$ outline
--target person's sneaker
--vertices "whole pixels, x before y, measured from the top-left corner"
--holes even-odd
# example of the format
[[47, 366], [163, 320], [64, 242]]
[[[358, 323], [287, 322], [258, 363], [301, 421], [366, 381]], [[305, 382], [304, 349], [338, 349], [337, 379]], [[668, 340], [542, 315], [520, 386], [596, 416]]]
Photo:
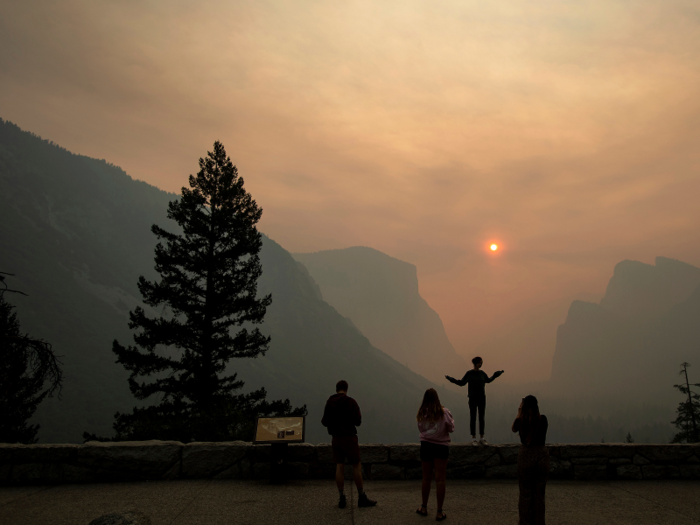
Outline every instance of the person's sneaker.
[[482, 445], [486, 445], [489, 443], [483, 438], [482, 437], [479, 441], [480, 444]]
[[475, 438], [472, 439], [472, 444], [474, 445], [478, 444], [478, 440]]
[[343, 493], [343, 495], [340, 495], [339, 500], [338, 507], [342, 509], [346, 507], [347, 504], [346, 497]]
[[366, 493], [364, 493], [359, 495], [358, 502], [358, 507], [371, 507], [376, 505], [377, 501], [372, 500], [367, 497]]

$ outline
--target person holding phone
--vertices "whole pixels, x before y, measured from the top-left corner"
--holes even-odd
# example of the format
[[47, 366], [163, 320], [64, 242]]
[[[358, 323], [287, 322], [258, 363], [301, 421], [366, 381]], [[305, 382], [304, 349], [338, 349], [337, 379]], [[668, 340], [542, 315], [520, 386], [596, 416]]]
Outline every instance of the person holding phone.
[[540, 414], [537, 400], [535, 396], [529, 395], [523, 398], [511, 431], [519, 433], [521, 444], [518, 456], [519, 504], [519, 525], [545, 525], [545, 490], [550, 467], [549, 458], [549, 453], [545, 445], [546, 436], [548, 428], [548, 421], [545, 415]]

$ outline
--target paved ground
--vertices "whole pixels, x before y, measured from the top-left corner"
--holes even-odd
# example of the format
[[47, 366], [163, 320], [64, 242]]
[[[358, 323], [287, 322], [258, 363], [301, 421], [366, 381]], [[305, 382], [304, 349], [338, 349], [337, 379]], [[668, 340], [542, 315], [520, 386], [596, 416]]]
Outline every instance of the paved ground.
[[[355, 488], [346, 484], [346, 494], [352, 497], [353, 505], [343, 510], [336, 508], [337, 493], [333, 481], [295, 481], [283, 486], [247, 481], [180, 480], [176, 481], [53, 486], [49, 487], [0, 487], [0, 525], [86, 525], [95, 518], [111, 512], [138, 510], [150, 516], [153, 525], [218, 524], [404, 524], [433, 522], [435, 509], [434, 491], [429, 505], [429, 519], [413, 513], [420, 503], [420, 481], [368, 481], [365, 487], [369, 496], [380, 501], [376, 508], [357, 509]], [[580, 525], [609, 524], [624, 525], [671, 524], [675, 525], [700, 524], [700, 482], [669, 481], [649, 482], [588, 482], [550, 481], [547, 490], [547, 524], [552, 525], [565, 524]], [[448, 515], [447, 524], [517, 524], [517, 484], [513, 481], [448, 481], [445, 511]]]

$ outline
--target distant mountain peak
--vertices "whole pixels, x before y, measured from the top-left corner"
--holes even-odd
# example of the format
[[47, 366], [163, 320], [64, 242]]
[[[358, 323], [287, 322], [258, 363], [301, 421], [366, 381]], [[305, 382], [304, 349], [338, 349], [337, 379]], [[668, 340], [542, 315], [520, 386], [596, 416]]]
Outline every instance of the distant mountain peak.
[[627, 317], [655, 318], [662, 315], [675, 305], [686, 300], [700, 284], [700, 268], [678, 260], [664, 257], [656, 257], [654, 265], [631, 260], [622, 261], [616, 265], [605, 294], [600, 303], [601, 307], [611, 312]]
[[555, 353], [552, 364], [552, 382], [558, 395], [571, 397], [596, 395], [618, 400], [624, 399], [657, 404], [676, 399], [671, 386], [677, 377], [679, 363], [684, 361], [693, 362], [700, 354], [700, 268], [674, 259], [657, 257], [654, 265], [628, 260], [618, 263], [600, 305], [578, 301], [572, 302], [565, 323], [558, 327]]
[[440, 317], [420, 295], [416, 266], [390, 256], [372, 248], [359, 246], [344, 249], [292, 254], [295, 258], [306, 266], [310, 274], [320, 287], [323, 298], [344, 316], [350, 319], [371, 342], [375, 346], [430, 380], [441, 382], [446, 374], [462, 374], [466, 366], [464, 360], [457, 355], [446, 334]]

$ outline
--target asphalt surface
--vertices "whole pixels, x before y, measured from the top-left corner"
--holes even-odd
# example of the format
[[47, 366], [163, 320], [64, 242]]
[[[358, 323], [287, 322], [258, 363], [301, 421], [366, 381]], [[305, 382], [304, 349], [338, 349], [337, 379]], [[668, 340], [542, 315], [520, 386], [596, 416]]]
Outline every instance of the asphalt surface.
[[[357, 508], [357, 492], [347, 481], [345, 490], [349, 505], [343, 510], [337, 508], [337, 490], [332, 480], [293, 481], [285, 485], [271, 485], [263, 482], [216, 480], [173, 481], [22, 487], [0, 487], [0, 525], [87, 525], [95, 518], [114, 512], [139, 511], [150, 517], [152, 525], [235, 524], [404, 524], [433, 522], [436, 513], [434, 485], [428, 505], [429, 517], [422, 517], [414, 513], [420, 503], [420, 481], [366, 481], [365, 489], [369, 497], [379, 502], [374, 508]], [[547, 487], [546, 511], [548, 524], [596, 525], [601, 524], [631, 525], [664, 524], [682, 525], [700, 524], [700, 481], [639, 481], [617, 482], [551, 481]], [[518, 487], [516, 481], [448, 480], [444, 510], [448, 516], [445, 524], [517, 524]]]

